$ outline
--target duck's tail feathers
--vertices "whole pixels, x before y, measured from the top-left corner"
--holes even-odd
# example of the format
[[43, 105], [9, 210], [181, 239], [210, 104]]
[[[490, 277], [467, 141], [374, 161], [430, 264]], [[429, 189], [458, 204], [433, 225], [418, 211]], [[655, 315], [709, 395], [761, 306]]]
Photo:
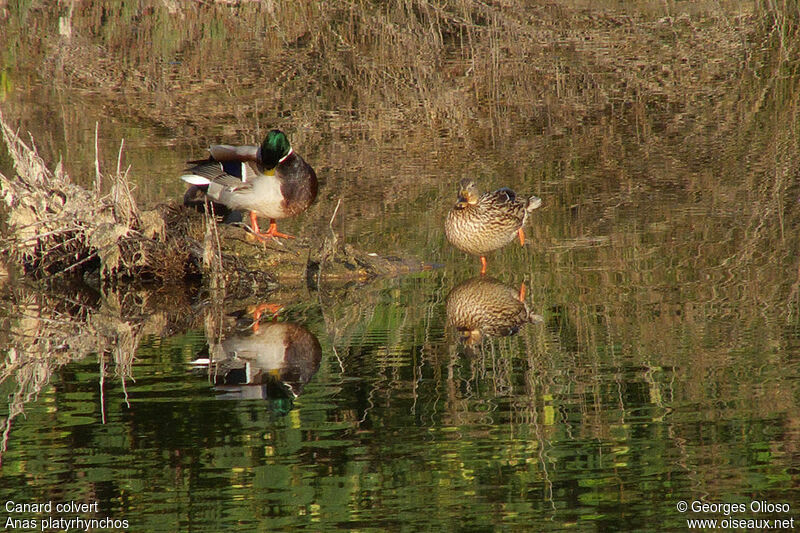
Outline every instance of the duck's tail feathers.
[[528, 200], [526, 207], [526, 211], [530, 212], [538, 208], [542, 205], [542, 199], [536, 196], [531, 196]]
[[212, 182], [208, 178], [194, 174], [186, 174], [181, 176], [182, 180], [192, 185], [201, 186], [207, 186]]

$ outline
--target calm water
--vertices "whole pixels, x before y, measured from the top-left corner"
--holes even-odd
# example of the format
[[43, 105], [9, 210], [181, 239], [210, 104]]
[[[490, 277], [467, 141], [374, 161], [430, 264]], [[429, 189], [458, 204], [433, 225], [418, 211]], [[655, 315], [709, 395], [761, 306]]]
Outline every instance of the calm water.
[[[307, 237], [313, 249], [340, 199], [341, 209], [333, 226], [342, 239], [365, 250], [419, 258], [439, 268], [364, 284], [325, 284], [317, 290], [293, 283], [243, 301], [216, 302], [196, 286], [97, 293], [86, 287], [40, 291], [6, 277], [0, 311], [3, 370], [1, 516], [8, 530], [42, 529], [43, 519], [116, 519], [111, 529], [137, 531], [401, 530], [406, 531], [687, 530], [687, 518], [800, 520], [800, 312], [799, 308], [797, 137], [793, 117], [795, 73], [789, 72], [788, 89], [766, 97], [753, 88], [761, 108], [722, 116], [705, 101], [606, 112], [587, 124], [541, 128], [510, 118], [502, 134], [488, 127], [467, 139], [432, 127], [384, 136], [336, 112], [306, 128], [300, 106], [284, 119], [297, 148], [326, 181], [315, 207], [284, 226], [287, 232]], [[126, 138], [123, 157], [143, 205], [180, 198], [182, 161], [199, 155], [207, 143], [248, 141], [278, 116], [265, 111], [255, 125], [199, 130], [187, 118], [159, 123], [139, 116], [135, 94], [104, 108], [103, 97], [76, 85], [53, 85], [8, 59], [1, 107], [7, 119], [30, 130], [48, 164], [62, 158], [77, 182], [92, 182], [95, 126], [99, 123], [102, 166], [115, 167], [120, 139]], [[543, 197], [544, 206], [532, 215], [525, 249], [515, 243], [489, 257], [489, 280], [476, 280], [480, 263], [448, 245], [441, 225], [461, 177], [470, 175], [486, 187], [506, 186]], [[518, 306], [522, 284], [530, 322], [502, 323], [483, 306], [468, 308], [469, 293], [499, 305]], [[749, 97], [731, 89], [718, 97], [735, 108]], [[691, 509], [693, 503], [745, 505], [745, 510]], [[52, 503], [54, 509], [16, 511], [10, 503]], [[321, 95], [319, 108], [335, 108], [336, 96]], [[55, 509], [69, 501], [97, 507]], [[227, 357], [232, 352], [258, 354], [249, 359]], [[262, 303], [263, 313], [255, 326], [252, 311]]]

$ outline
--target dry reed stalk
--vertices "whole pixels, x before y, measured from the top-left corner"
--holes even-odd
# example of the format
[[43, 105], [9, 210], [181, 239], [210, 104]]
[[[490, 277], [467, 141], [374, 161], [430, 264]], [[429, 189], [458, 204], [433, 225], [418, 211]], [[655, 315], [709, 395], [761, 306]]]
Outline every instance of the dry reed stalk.
[[221, 243], [213, 205], [211, 202], [206, 202], [206, 209], [204, 212], [204, 218], [205, 230], [203, 252], [203, 265], [206, 276], [207, 284], [210, 289], [224, 291], [226, 285], [222, 255]]

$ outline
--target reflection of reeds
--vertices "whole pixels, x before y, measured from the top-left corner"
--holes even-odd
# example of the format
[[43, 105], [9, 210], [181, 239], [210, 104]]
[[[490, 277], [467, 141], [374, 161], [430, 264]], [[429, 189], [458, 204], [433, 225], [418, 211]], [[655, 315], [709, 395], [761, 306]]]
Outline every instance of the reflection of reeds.
[[0, 445], [0, 465], [2, 465], [2, 454], [6, 451], [10, 435], [13, 420], [19, 415], [23, 413], [25, 404], [36, 400], [39, 394], [49, 382], [54, 369], [63, 364], [58, 362], [55, 357], [51, 358], [38, 358], [28, 356], [28, 349], [32, 342], [29, 338], [28, 344], [23, 343], [19, 350], [13, 346], [6, 351], [4, 364], [0, 365], [0, 384], [12, 378], [17, 382], [14, 391], [8, 398], [8, 414], [0, 426], [2, 430], [2, 441]]
[[[558, 5], [533, 5], [522, 2], [488, 3], [455, 0], [433, 3], [427, 0], [398, 0], [378, 3], [245, 3], [234, 8], [223, 5], [194, 5], [190, 8], [153, 4], [145, 17], [139, 9], [106, 11], [92, 1], [70, 9], [71, 38], [62, 37], [55, 46], [31, 37], [21, 16], [7, 19], [7, 34], [18, 36], [28, 64], [43, 64], [58, 86], [88, 88], [117, 113], [160, 124], [188, 139], [258, 138], [278, 120], [297, 130], [291, 136], [298, 146], [318, 146], [325, 136], [344, 137], [350, 149], [328, 154], [336, 168], [354, 168], [336, 163], [376, 144], [402, 137], [405, 151], [427, 156], [439, 138], [460, 138], [467, 150], [483, 150], [488, 142], [516, 141], [516, 129], [559, 134], [602, 121], [609, 111], [622, 115], [635, 108], [645, 135], [647, 107], [665, 108], [708, 96], [709, 82], [737, 65], [752, 22], [745, 7], [721, 7], [717, 2], [701, 2], [689, 12], [700, 16], [665, 17], [665, 7], [629, 8], [610, 2], [563, 2]], [[55, 27], [59, 9], [27, 14]]]
[[[119, 378], [123, 381], [130, 376], [131, 364], [138, 341], [138, 336], [133, 336], [129, 323], [107, 316], [101, 317], [84, 304], [73, 300], [47, 296], [18, 287], [7, 303], [8, 312], [3, 329], [7, 332], [7, 351], [0, 367], [0, 384], [12, 380], [16, 382], [14, 391], [9, 400], [9, 413], [2, 426], [3, 440], [0, 456], [6, 449], [13, 419], [24, 411], [25, 404], [35, 401], [50, 381], [51, 377], [58, 368], [72, 361], [81, 359], [90, 354], [112, 352]], [[104, 371], [103, 367], [100, 378], [102, 385]]]
[[37, 287], [30, 287], [24, 282], [18, 282], [11, 288], [7, 288], [2, 297], [4, 313], [0, 322], [4, 352], [0, 358], [0, 383], [14, 389], [9, 398], [9, 413], [0, 426], [3, 437], [0, 459], [8, 444], [13, 420], [24, 412], [26, 404], [35, 401], [47, 387], [60, 368], [69, 363], [96, 355], [99, 361], [100, 411], [105, 419], [105, 384], [107, 380], [107, 366], [113, 365], [113, 377], [120, 383], [127, 402], [126, 381], [132, 378], [136, 351], [143, 337], [160, 333], [188, 319], [189, 303], [182, 302], [179, 294], [157, 294], [133, 291], [123, 294], [108, 291], [101, 297], [85, 289], [61, 292], [43, 292]]

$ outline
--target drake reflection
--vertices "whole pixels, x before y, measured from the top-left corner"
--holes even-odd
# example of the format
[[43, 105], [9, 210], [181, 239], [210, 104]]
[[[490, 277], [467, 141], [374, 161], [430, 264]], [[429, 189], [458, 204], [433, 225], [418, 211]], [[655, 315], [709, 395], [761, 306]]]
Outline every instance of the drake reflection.
[[[262, 303], [253, 310], [236, 314], [236, 326], [218, 342], [209, 345], [210, 359], [198, 359], [192, 363], [196, 366], [208, 367], [208, 372], [216, 390], [223, 392], [221, 397], [235, 399], [250, 399], [283, 400], [286, 405], [276, 406], [279, 410], [288, 412], [292, 405], [292, 400], [301, 394], [304, 387], [318, 371], [321, 359], [321, 346], [315, 335], [302, 325], [289, 322], [277, 322], [273, 318], [281, 308]], [[266, 310], [272, 311], [272, 321], [260, 322], [261, 314]]]
[[531, 312], [525, 300], [525, 287], [524, 282], [518, 290], [490, 277], [480, 276], [462, 282], [451, 290], [446, 299], [446, 309], [448, 325], [455, 328], [461, 341], [469, 345], [478, 343], [486, 336], [500, 337], [514, 335], [526, 323], [542, 321], [542, 317]]

